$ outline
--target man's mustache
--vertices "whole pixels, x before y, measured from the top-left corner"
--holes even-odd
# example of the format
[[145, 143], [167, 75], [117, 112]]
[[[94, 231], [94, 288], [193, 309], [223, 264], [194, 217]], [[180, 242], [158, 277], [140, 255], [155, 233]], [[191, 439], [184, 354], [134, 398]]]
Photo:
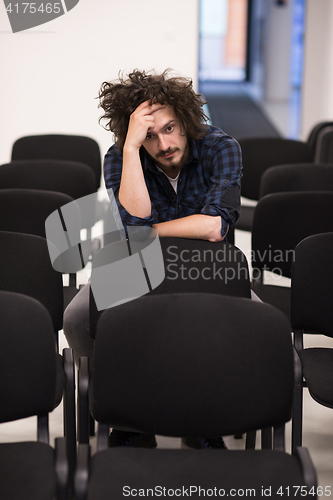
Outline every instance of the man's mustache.
[[158, 154], [158, 156], [162, 156], [170, 154], [175, 152], [176, 150], [177, 152], [177, 148], [176, 147], [173, 151], [171, 148], [168, 148], [168, 149], [164, 151], [160, 151]]

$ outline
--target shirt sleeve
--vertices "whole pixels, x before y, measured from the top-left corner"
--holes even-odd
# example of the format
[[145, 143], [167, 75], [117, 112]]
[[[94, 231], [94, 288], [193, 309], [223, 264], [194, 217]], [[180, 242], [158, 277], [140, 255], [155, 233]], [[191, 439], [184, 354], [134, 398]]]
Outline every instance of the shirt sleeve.
[[209, 167], [211, 172], [209, 189], [207, 193], [204, 206], [201, 211], [203, 214], [222, 217], [222, 226], [221, 233], [223, 237], [228, 230], [228, 226], [232, 227], [239, 218], [240, 210], [241, 183], [242, 171], [242, 158], [240, 146], [236, 140], [229, 136], [225, 136], [219, 138], [211, 148], [210, 154], [208, 155], [211, 161]]
[[119, 191], [121, 179], [123, 158], [121, 153], [115, 144], [108, 151], [105, 156], [103, 166], [103, 171], [106, 189], [112, 189], [117, 205], [118, 211], [124, 226], [128, 225], [131, 226], [135, 225], [144, 226], [151, 226], [155, 223], [158, 216], [153, 206], [152, 209], [151, 215], [145, 218], [141, 218], [131, 215], [122, 205], [119, 200]]

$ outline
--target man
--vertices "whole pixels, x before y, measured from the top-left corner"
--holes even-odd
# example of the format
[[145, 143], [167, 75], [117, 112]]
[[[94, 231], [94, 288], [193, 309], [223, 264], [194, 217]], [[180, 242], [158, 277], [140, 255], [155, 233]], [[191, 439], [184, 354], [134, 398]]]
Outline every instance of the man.
[[228, 230], [236, 221], [239, 215], [240, 199], [241, 157], [240, 147], [234, 139], [215, 127], [205, 125], [206, 117], [202, 108], [205, 102], [192, 90], [192, 82], [183, 78], [169, 77], [167, 70], [160, 75], [134, 71], [127, 78], [112, 83], [104, 82], [100, 94], [100, 106], [106, 111], [102, 118], [108, 119], [107, 128], [115, 134], [115, 144], [107, 152], [104, 163], [104, 176], [107, 189], [112, 187], [124, 225], [142, 225], [153, 226], [160, 236], [169, 236], [204, 239], [211, 241], [221, 241], [226, 237]]
[[[126, 79], [122, 78], [115, 82], [103, 82], [99, 96], [104, 115], [100, 118], [108, 120], [106, 128], [114, 134], [115, 143], [108, 151], [104, 160], [104, 176], [107, 189], [112, 188], [124, 227], [134, 225], [153, 226], [161, 237], [168, 236], [209, 240], [213, 242], [222, 241], [239, 217], [240, 203], [241, 151], [237, 142], [218, 128], [206, 125], [207, 118], [203, 110], [204, 102], [199, 94], [194, 93], [191, 80], [184, 78], [170, 76], [168, 70], [159, 75], [135, 70]], [[81, 355], [88, 355], [92, 347], [88, 328], [77, 324], [81, 315], [81, 323], [89, 323], [82, 315], [87, 311], [88, 287], [84, 287], [68, 307], [64, 316], [64, 332], [72, 348]], [[112, 446], [156, 447], [155, 436], [113, 429], [110, 440]], [[207, 439], [182, 439], [182, 446], [194, 448], [226, 448], [223, 439], [219, 437]]]

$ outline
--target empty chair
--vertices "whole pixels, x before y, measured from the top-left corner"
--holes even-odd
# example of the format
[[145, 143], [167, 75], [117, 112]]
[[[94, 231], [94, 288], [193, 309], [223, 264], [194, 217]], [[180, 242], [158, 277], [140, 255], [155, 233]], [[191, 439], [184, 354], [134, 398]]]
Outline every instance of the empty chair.
[[64, 438], [56, 438], [54, 450], [49, 444], [49, 432], [48, 423], [49, 413], [53, 410], [57, 381], [57, 364], [52, 321], [46, 309], [36, 299], [16, 293], [0, 291], [0, 366], [1, 380], [0, 395], [1, 399], [0, 418], [1, 423], [13, 421], [37, 415], [37, 441], [19, 442], [0, 442], [0, 495], [2, 499], [20, 500], [24, 499], [67, 500], [68, 470], [66, 454], [66, 446]]
[[[251, 489], [251, 496], [261, 496], [262, 488], [269, 488], [274, 498], [288, 486], [302, 485], [316, 495], [316, 476], [307, 450], [298, 447], [293, 457], [284, 452], [284, 427], [291, 415], [294, 381], [294, 361], [289, 322], [281, 312], [268, 305], [242, 298], [210, 294], [191, 293], [147, 296], [105, 311], [98, 324], [94, 355], [92, 360], [89, 395], [90, 409], [98, 424], [97, 452], [89, 458], [89, 445], [79, 445], [78, 464], [75, 479], [75, 489], [78, 500], [119, 498], [127, 494], [155, 495], [157, 485], [177, 496], [186, 496], [192, 485], [192, 497], [210, 496], [213, 487], [231, 497], [236, 487], [240, 497], [243, 489]], [[183, 437], [229, 435], [271, 426], [275, 428], [274, 450], [192, 450], [132, 448], [125, 447], [108, 448], [109, 426], [120, 425], [159, 435]], [[86, 359], [82, 359], [80, 374], [84, 386], [88, 384]], [[292, 495], [300, 496], [300, 490]]]
[[333, 192], [309, 191], [297, 192], [273, 193], [260, 199], [255, 209], [252, 234], [252, 247], [251, 256], [253, 272], [253, 289], [260, 299], [278, 307], [290, 318], [290, 287], [271, 285], [264, 283], [264, 271], [272, 271], [278, 279], [280, 275], [291, 279], [291, 270], [294, 257], [294, 251], [297, 244], [309, 235], [333, 231]]
[[[50, 315], [53, 327], [53, 344], [55, 348], [58, 343], [58, 333], [63, 327], [63, 292], [62, 275], [53, 269], [50, 260], [46, 239], [35, 235], [12, 232], [0, 231], [0, 246], [1, 250], [0, 269], [0, 290], [18, 293], [34, 298], [44, 306]], [[63, 398], [64, 404], [64, 430], [67, 442], [67, 451], [71, 472], [75, 464], [76, 450], [75, 394], [74, 367], [73, 354], [71, 349], [64, 349], [62, 357], [59, 353], [56, 358], [57, 364], [56, 374], [57, 380], [56, 392], [53, 403], [53, 408], [57, 407]]]
[[99, 188], [101, 176], [101, 158], [99, 146], [95, 140], [89, 137], [73, 135], [55, 134], [49, 134], [47, 135], [38, 135], [21, 137], [14, 142], [12, 149], [11, 161], [24, 160], [48, 159], [73, 161], [83, 163], [89, 166], [95, 174], [95, 192]]
[[[6, 164], [0, 166], [0, 189], [30, 189], [59, 192], [67, 195], [76, 200], [86, 199], [86, 197], [91, 196], [90, 209], [85, 211], [83, 223], [78, 229], [87, 229], [87, 242], [83, 248], [83, 260], [86, 264], [93, 254], [97, 252], [100, 247], [100, 240], [97, 238], [91, 239], [91, 234], [92, 228], [95, 224], [104, 214], [103, 203], [98, 201], [97, 197], [95, 181], [95, 175], [92, 169], [85, 164], [72, 161], [56, 160], [35, 160], [19, 160]], [[76, 282], [74, 271], [70, 277], [70, 282], [73, 292], [66, 297], [66, 305], [75, 292]]]
[[319, 151], [318, 144], [319, 134], [327, 128], [333, 126], [333, 122], [331, 121], [324, 121], [316, 124], [310, 131], [307, 139], [307, 143], [308, 145], [311, 149], [313, 153], [315, 162], [318, 162], [318, 159], [316, 157]]
[[318, 162], [329, 163], [333, 163], [333, 124], [324, 128], [319, 132], [317, 141], [316, 145], [315, 156], [315, 161]]
[[332, 260], [333, 242], [333, 232], [310, 236], [302, 240], [295, 248], [295, 259], [292, 272], [291, 293], [291, 320], [294, 332], [294, 343], [302, 363], [302, 373], [300, 372], [296, 385], [293, 421], [293, 447], [300, 446], [302, 442], [302, 415], [303, 377], [310, 394], [315, 401], [329, 408], [333, 408], [333, 339], [331, 348], [314, 347], [304, 348], [304, 335], [311, 333], [319, 334], [333, 338], [333, 264]]
[[15, 188], [26, 189], [36, 189], [60, 192], [68, 195], [75, 199], [88, 195], [95, 192], [95, 177], [94, 173], [87, 165], [78, 162], [58, 160], [20, 160], [0, 165], [0, 183], [1, 189], [11, 189]]
[[[19, 232], [28, 234], [32, 234], [46, 238], [45, 221], [54, 211], [60, 210], [63, 206], [73, 202], [73, 198], [60, 192], [47, 191], [34, 189], [0, 189], [0, 231], [4, 231]], [[69, 284], [64, 287], [64, 309], [78, 291], [76, 284], [76, 275], [73, 270], [69, 275]], [[91, 248], [90, 242], [81, 246], [84, 262], [88, 261]], [[78, 272], [84, 265], [79, 265], [76, 270]], [[79, 237], [79, 226], [77, 232]]]
[[299, 163], [301, 164], [280, 165], [272, 167], [265, 171], [261, 178], [260, 189], [260, 198], [268, 194], [280, 192], [297, 191], [333, 191], [333, 164]]
[[45, 225], [45, 220], [53, 211], [58, 209], [62, 206], [73, 201], [73, 198], [65, 194], [58, 192], [29, 189], [0, 189], [0, 231], [12, 231], [37, 235], [46, 238]]
[[[313, 162], [314, 154], [308, 144], [300, 141], [278, 138], [251, 138], [238, 140], [242, 150], [243, 171], [242, 186], [242, 196], [253, 201], [258, 201], [259, 197], [261, 176], [268, 168], [277, 165], [297, 163]], [[254, 208], [253, 206], [242, 205], [240, 217], [235, 227], [237, 229], [251, 231], [252, 227]]]

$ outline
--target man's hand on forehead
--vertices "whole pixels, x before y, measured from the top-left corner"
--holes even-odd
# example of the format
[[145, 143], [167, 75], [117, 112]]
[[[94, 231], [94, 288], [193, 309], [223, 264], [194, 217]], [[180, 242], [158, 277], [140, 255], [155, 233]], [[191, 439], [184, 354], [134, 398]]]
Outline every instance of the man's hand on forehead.
[[157, 102], [152, 101], [152, 104], [150, 104], [151, 101], [147, 100], [149, 101], [145, 101], [138, 106], [135, 111], [138, 111], [142, 106], [142, 109], [144, 109], [150, 114], [152, 114], [157, 111], [166, 107], [166, 104], [162, 104]]
[[147, 100], [140, 104], [130, 116], [130, 118], [127, 135], [124, 147], [139, 149], [142, 145], [147, 135], [148, 130], [153, 130], [155, 125], [155, 119], [153, 115], [157, 111], [166, 107], [166, 104], [156, 103], [151, 103]]

